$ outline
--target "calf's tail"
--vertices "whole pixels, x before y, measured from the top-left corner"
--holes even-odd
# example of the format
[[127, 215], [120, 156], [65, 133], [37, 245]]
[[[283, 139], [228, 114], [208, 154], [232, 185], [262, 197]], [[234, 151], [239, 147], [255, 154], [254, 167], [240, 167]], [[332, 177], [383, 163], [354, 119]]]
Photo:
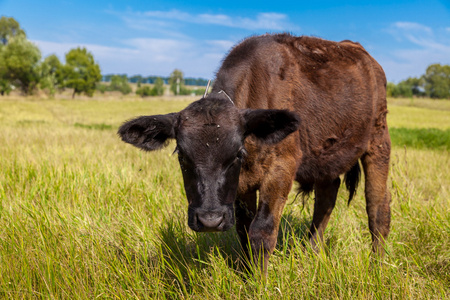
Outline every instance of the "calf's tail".
[[346, 173], [344, 179], [346, 187], [349, 192], [348, 206], [350, 203], [354, 196], [360, 180], [361, 175], [361, 171], [359, 163], [359, 161], [357, 161], [355, 165]]

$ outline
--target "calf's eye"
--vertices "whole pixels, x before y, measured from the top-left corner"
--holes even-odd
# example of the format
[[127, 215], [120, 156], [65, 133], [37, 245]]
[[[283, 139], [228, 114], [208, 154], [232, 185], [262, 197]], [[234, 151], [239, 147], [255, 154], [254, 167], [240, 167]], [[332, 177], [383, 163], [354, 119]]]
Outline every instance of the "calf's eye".
[[237, 159], [242, 160], [246, 157], [247, 153], [245, 149], [243, 149], [243, 148], [239, 150], [236, 156]]

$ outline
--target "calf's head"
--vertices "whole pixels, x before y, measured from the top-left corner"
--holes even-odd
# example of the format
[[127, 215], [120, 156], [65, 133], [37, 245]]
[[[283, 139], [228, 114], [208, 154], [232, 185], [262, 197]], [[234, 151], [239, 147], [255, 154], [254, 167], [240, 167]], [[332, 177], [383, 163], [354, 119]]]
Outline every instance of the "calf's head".
[[188, 211], [188, 224], [194, 231], [226, 231], [234, 225], [234, 211], [233, 207], [237, 190], [241, 165], [247, 155], [244, 146], [245, 137], [252, 135], [263, 143], [273, 144], [279, 142], [291, 133], [297, 130], [299, 125], [299, 117], [294, 113], [284, 110], [244, 109], [237, 109], [230, 101], [210, 95], [193, 103], [180, 112], [163, 115], [142, 116], [124, 123], [120, 128], [118, 132], [123, 141], [147, 151], [157, 150], [166, 145], [169, 139], [176, 139], [176, 149], [184, 181], [185, 190], [189, 204]]

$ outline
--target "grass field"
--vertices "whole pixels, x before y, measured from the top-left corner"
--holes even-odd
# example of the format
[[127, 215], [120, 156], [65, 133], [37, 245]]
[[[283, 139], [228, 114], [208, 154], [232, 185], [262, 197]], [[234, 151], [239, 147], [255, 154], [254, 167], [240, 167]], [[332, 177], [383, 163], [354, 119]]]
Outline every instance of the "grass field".
[[145, 153], [121, 142], [116, 135], [117, 128], [125, 120], [138, 115], [171, 112], [184, 108], [189, 102], [185, 100], [138, 100], [130, 101], [108, 100], [47, 100], [0, 98], [0, 298], [9, 299], [35, 298], [54, 299], [388, 299], [450, 299], [450, 107], [448, 101], [416, 100], [390, 100], [388, 120], [393, 140], [393, 148], [389, 184], [392, 195], [392, 229], [386, 247], [387, 254], [380, 266], [370, 258], [370, 239], [362, 187], [350, 206], [346, 205], [347, 193], [343, 188], [325, 234], [326, 244], [319, 255], [314, 255], [304, 240], [312, 215], [313, 200], [309, 199], [304, 205], [301, 200], [294, 201], [294, 190], [285, 209], [277, 248], [270, 261], [267, 281], [263, 283], [245, 271], [236, 233], [232, 230], [221, 234], [197, 234], [187, 227], [187, 203], [177, 159], [173, 154], [174, 144], [156, 153]]

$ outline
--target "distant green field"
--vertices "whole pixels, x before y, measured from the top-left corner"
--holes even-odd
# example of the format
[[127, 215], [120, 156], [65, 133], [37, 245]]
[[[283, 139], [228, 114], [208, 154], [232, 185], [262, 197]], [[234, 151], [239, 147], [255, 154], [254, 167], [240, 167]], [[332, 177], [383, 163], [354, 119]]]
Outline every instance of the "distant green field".
[[145, 114], [159, 114], [180, 110], [189, 104], [188, 100], [70, 100], [4, 99], [0, 98], [0, 298], [9, 299], [35, 298], [58, 299], [331, 299], [450, 299], [450, 112], [448, 101], [390, 99], [388, 119], [393, 145], [389, 184], [392, 196], [392, 230], [386, 245], [387, 255], [380, 265], [370, 259], [370, 240], [362, 186], [349, 208], [346, 203], [347, 192], [342, 189], [325, 235], [326, 242], [322, 254], [316, 255], [304, 243], [312, 215], [313, 200], [309, 199], [304, 205], [292, 192], [284, 213], [278, 246], [270, 261], [267, 282], [260, 282], [245, 270], [236, 233], [232, 230], [221, 234], [196, 233], [188, 229], [186, 211], [187, 203], [173, 143], [163, 150], [153, 153], [142, 152], [120, 141], [115, 132], [122, 122], [132, 117]]
[[417, 149], [429, 149], [433, 150], [444, 149], [450, 152], [450, 101], [441, 100], [407, 99], [392, 99], [390, 102], [388, 120], [390, 128], [390, 134], [394, 146], [405, 146]]

